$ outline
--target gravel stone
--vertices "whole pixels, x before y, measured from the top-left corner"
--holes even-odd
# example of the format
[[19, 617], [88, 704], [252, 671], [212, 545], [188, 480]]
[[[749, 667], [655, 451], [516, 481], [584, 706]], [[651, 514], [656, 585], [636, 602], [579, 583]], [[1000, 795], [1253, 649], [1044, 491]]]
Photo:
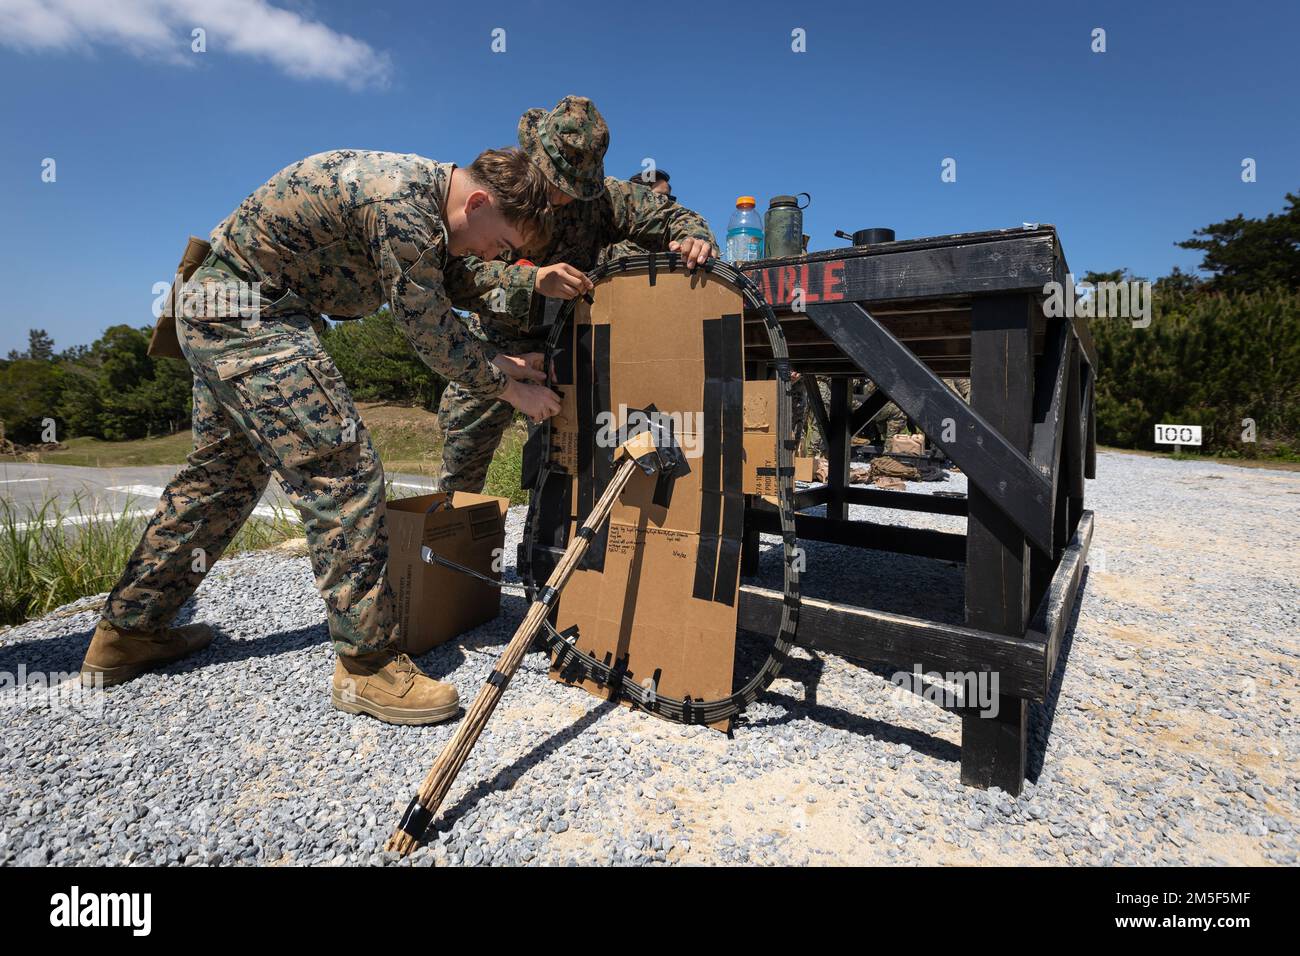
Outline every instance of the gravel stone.
[[[0, 690], [5, 726], [0, 753], [0, 865], [616, 865], [857, 863], [1162, 865], [1295, 864], [1300, 852], [1300, 768], [1297, 761], [1300, 610], [1300, 474], [1103, 452], [1087, 494], [1098, 521], [1090, 561], [1048, 702], [1031, 705], [1030, 778], [1019, 796], [968, 789], [959, 783], [960, 718], [898, 685], [891, 670], [859, 667], [834, 656], [797, 649], [778, 679], [736, 724], [733, 737], [657, 720], [550, 681], [544, 655], [529, 654], [451, 792], [428, 842], [405, 861], [381, 849], [413, 792], [457, 724], [396, 728], [332, 709], [327, 692], [334, 659], [308, 559], [285, 551], [232, 555], [219, 563], [179, 619], [211, 622], [219, 637], [199, 655], [105, 692], [82, 696]], [[803, 594], [961, 624], [962, 567], [947, 563], [808, 542]], [[103, 595], [0, 632], [0, 673], [70, 674], [79, 668]], [[515, 570], [508, 562], [500, 618], [420, 657], [420, 666], [470, 696], [481, 686], [526, 608]], [[963, 531], [961, 518], [853, 506], [855, 519]], [[758, 582], [780, 586], [779, 539], [763, 535]], [[506, 562], [521, 539], [523, 508], [509, 510]], [[966, 490], [963, 475], [938, 483], [908, 483], [911, 491]], [[756, 660], [742, 641], [737, 671]]]

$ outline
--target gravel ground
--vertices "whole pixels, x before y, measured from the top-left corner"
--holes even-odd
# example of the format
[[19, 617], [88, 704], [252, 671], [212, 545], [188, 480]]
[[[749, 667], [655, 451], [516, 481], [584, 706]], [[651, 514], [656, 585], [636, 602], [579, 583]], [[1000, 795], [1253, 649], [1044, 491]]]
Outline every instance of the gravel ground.
[[[671, 724], [596, 700], [548, 680], [542, 655], [530, 654], [447, 801], [439, 829], [408, 864], [887, 863], [1296, 864], [1300, 807], [1296, 716], [1300, 603], [1300, 474], [1102, 453], [1088, 496], [1098, 518], [1091, 559], [1052, 700], [1032, 713], [1031, 780], [1019, 798], [959, 786], [959, 720], [868, 669], [804, 652], [727, 736]], [[326, 696], [332, 656], [307, 560], [293, 553], [261, 553], [223, 560], [181, 616], [214, 623], [220, 637], [199, 656], [100, 695], [17, 691], [17, 677], [77, 670], [96, 619], [94, 598], [0, 634], [0, 706], [5, 724], [0, 767], [0, 862], [8, 864], [138, 863], [383, 864], [397, 862], [380, 848], [425, 771], [456, 725], [400, 729], [332, 710]], [[848, 596], [869, 607], [961, 620], [959, 566], [810, 543], [805, 594]], [[500, 619], [420, 658], [422, 667], [473, 697], [525, 608], [520, 588], [507, 588]], [[854, 508], [855, 516], [961, 530], [961, 519]], [[780, 562], [772, 541], [765, 541], [764, 575], [773, 581]], [[506, 554], [513, 556], [523, 514], [510, 514]], [[913, 490], [964, 487], [958, 476]]]

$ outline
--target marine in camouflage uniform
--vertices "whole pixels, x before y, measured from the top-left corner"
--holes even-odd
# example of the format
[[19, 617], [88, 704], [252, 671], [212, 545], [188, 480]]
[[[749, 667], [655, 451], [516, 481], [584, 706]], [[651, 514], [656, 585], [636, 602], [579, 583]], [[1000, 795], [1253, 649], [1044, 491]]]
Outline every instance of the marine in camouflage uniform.
[[[641, 172], [627, 178], [628, 183], [641, 186], [658, 195], [663, 196], [670, 202], [676, 201], [669, 188], [670, 176], [667, 171], [656, 167], [653, 181], [648, 181]], [[603, 265], [611, 259], [641, 255], [650, 251], [629, 240], [625, 240], [602, 250], [598, 260], [598, 265]]]
[[158, 632], [170, 622], [255, 508], [273, 472], [303, 521], [315, 578], [326, 605], [329, 630], [338, 655], [361, 655], [387, 647], [396, 637], [393, 598], [387, 580], [384, 471], [352, 399], [312, 327], [316, 315], [363, 316], [389, 302], [393, 316], [424, 361], [478, 401], [494, 401], [507, 386], [507, 377], [490, 362], [491, 355], [451, 310], [442, 279], [449, 239], [444, 212], [453, 166], [409, 154], [342, 150], [315, 155], [289, 166], [246, 199], [211, 235], [212, 252], [188, 282], [188, 288], [228, 288], [234, 282], [260, 282], [256, 316], [193, 314], [182, 294], [176, 320], [181, 345], [194, 373], [194, 450], [168, 487], [103, 612], [103, 621], [120, 631]]
[[[879, 429], [882, 440], [896, 435], [909, 433], [910, 427], [908, 418], [897, 405], [890, 403], [884, 407], [875, 420]], [[969, 403], [970, 395], [970, 378], [943, 378], [944, 384], [965, 401]]]
[[[514, 265], [499, 261], [486, 262], [468, 257], [460, 262], [465, 272], [455, 275], [453, 300], [462, 305], [455, 292], [480, 296], [476, 303], [463, 305], [478, 312], [485, 341], [498, 350], [516, 354], [543, 351], [545, 342], [527, 333], [539, 315], [544, 296], [534, 294], [538, 266], [567, 263], [585, 272], [597, 265], [606, 249], [626, 240], [640, 251], [668, 252], [670, 243], [699, 238], [716, 247], [716, 241], [704, 218], [641, 185], [603, 175], [603, 158], [608, 145], [608, 127], [590, 100], [570, 96], [549, 112], [535, 108], [522, 115], [518, 129], [519, 142], [553, 185], [578, 200], [552, 209], [548, 242], [529, 253], [536, 266]], [[445, 442], [438, 489], [481, 492], [491, 460], [514, 413], [509, 404], [477, 396], [454, 382], [444, 390], [439, 407], [439, 421]]]

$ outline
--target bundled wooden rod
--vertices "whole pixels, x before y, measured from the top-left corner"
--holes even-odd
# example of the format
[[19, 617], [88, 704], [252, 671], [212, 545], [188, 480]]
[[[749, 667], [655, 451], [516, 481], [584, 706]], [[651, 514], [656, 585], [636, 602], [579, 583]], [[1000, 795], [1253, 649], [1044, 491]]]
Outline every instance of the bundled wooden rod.
[[634, 471], [645, 468], [630, 454], [624, 460], [536, 598], [453, 737], [435, 761], [386, 846], [405, 857], [417, 846], [482, 732], [532, 641], [571, 575], [581, 561], [598, 529], [603, 523]]

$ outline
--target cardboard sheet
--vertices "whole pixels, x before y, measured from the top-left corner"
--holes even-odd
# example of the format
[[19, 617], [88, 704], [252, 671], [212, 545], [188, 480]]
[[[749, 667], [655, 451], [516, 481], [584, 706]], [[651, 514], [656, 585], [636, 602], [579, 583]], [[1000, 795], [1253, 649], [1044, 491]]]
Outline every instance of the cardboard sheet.
[[[637, 472], [612, 512], [606, 535], [593, 543], [593, 558], [572, 576], [559, 601], [555, 625], [562, 631], [577, 627], [577, 647], [610, 664], [623, 660], [635, 683], [653, 680], [659, 695], [707, 700], [731, 694], [736, 632], [735, 598], [739, 580], [739, 519], [743, 517], [743, 373], [742, 298], [733, 288], [706, 275], [659, 274], [653, 287], [645, 274], [621, 274], [597, 284], [594, 305], [578, 305], [564, 365], [572, 370], [572, 381], [561, 386], [563, 410], [553, 422], [552, 460], [574, 476], [570, 501], [570, 536], [605, 486], [618, 427], [626, 424], [626, 411], [651, 406], [671, 418], [689, 463], [690, 473], [675, 480], [667, 508], [652, 502], [657, 479]], [[589, 692], [604, 696], [605, 689], [587, 685]]]

